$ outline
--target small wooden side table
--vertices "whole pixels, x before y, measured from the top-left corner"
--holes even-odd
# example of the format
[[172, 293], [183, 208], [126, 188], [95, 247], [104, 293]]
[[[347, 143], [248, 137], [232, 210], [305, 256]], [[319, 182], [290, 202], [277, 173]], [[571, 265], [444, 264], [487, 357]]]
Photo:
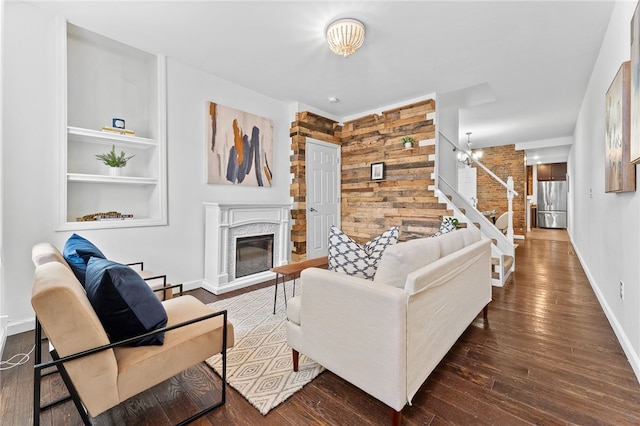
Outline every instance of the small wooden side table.
[[300, 272], [307, 268], [314, 267], [325, 268], [328, 264], [328, 257], [325, 256], [292, 263], [271, 268], [270, 270], [276, 273], [274, 301], [274, 307], [273, 312], [275, 315], [276, 307], [278, 283], [281, 276], [282, 278], [282, 282], [283, 294], [286, 308], [287, 303], [285, 283], [285, 277], [292, 275], [294, 280], [293, 287], [293, 296], [295, 296], [295, 289], [296, 277], [299, 276]]

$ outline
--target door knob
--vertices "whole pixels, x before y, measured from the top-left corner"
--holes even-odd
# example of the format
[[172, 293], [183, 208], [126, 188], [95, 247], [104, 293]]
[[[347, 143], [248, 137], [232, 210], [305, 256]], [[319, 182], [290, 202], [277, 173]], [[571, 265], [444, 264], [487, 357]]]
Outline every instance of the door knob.
[[310, 212], [317, 212], [317, 210], [315, 208], [311, 207], [310, 210]]

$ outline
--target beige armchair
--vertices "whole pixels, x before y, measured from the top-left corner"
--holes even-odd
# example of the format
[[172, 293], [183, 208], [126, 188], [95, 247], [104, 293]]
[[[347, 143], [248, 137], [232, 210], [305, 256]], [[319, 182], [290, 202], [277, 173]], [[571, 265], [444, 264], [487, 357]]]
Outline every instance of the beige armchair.
[[[41, 243], [34, 246], [32, 256], [35, 269], [31, 303], [36, 314], [36, 347], [39, 349], [43, 330], [53, 348], [51, 352], [53, 361], [43, 362], [40, 351], [36, 350], [34, 370], [34, 425], [38, 425], [40, 411], [60, 401], [40, 407], [40, 383], [43, 369], [56, 366], [69, 391], [70, 396], [86, 425], [91, 425], [88, 415], [95, 416], [117, 405], [135, 395], [218, 353], [222, 353], [223, 367], [221, 399], [185, 421], [190, 422], [225, 403], [226, 391], [226, 349], [234, 345], [234, 328], [227, 320], [226, 311], [215, 312], [192, 296], [182, 296], [161, 302], [168, 317], [166, 327], [118, 342], [111, 342], [89, 300], [87, 294], [58, 250], [49, 243]], [[141, 346], [128, 346], [143, 337], [159, 334], [164, 333], [163, 345]]]
[[499, 216], [495, 223], [495, 225], [501, 232], [506, 233], [507, 231], [509, 217], [509, 213], [505, 212]]

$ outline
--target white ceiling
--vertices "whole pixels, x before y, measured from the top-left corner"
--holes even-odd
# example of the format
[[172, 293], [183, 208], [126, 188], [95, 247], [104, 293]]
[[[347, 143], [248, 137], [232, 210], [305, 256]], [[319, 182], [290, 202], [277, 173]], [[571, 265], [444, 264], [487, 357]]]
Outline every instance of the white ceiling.
[[[441, 94], [475, 86], [485, 87], [494, 101], [463, 109], [460, 115], [460, 140], [466, 141], [466, 132], [472, 132], [473, 147], [491, 146], [571, 137], [588, 81], [613, 9], [612, 1], [408, 1], [362, 1], [342, 2], [320, 1], [110, 1], [106, 2], [86, 1], [58, 2], [31, 2], [59, 12], [73, 23], [139, 48], [164, 54], [173, 59], [282, 101], [299, 102], [325, 112], [337, 119], [351, 118], [435, 93]], [[328, 49], [324, 35], [325, 27], [334, 20], [345, 17], [356, 18], [365, 24], [367, 33], [363, 47], [350, 58], [339, 57]], [[339, 97], [340, 103], [328, 103], [328, 97]]]

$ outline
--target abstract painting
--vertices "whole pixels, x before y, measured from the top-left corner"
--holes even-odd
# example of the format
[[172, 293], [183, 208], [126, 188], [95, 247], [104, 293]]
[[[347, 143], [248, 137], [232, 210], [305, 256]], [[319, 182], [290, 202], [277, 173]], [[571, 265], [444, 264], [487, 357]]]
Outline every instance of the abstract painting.
[[630, 131], [630, 103], [629, 99], [630, 85], [629, 79], [630, 61], [623, 63], [606, 93], [605, 100], [606, 113], [605, 124], [605, 140], [606, 144], [605, 151], [606, 156], [605, 167], [605, 192], [618, 192], [635, 191], [635, 167], [630, 161], [629, 135]]
[[259, 116], [209, 102], [208, 107], [207, 156], [207, 183], [267, 187], [272, 186], [273, 136], [273, 121]]

